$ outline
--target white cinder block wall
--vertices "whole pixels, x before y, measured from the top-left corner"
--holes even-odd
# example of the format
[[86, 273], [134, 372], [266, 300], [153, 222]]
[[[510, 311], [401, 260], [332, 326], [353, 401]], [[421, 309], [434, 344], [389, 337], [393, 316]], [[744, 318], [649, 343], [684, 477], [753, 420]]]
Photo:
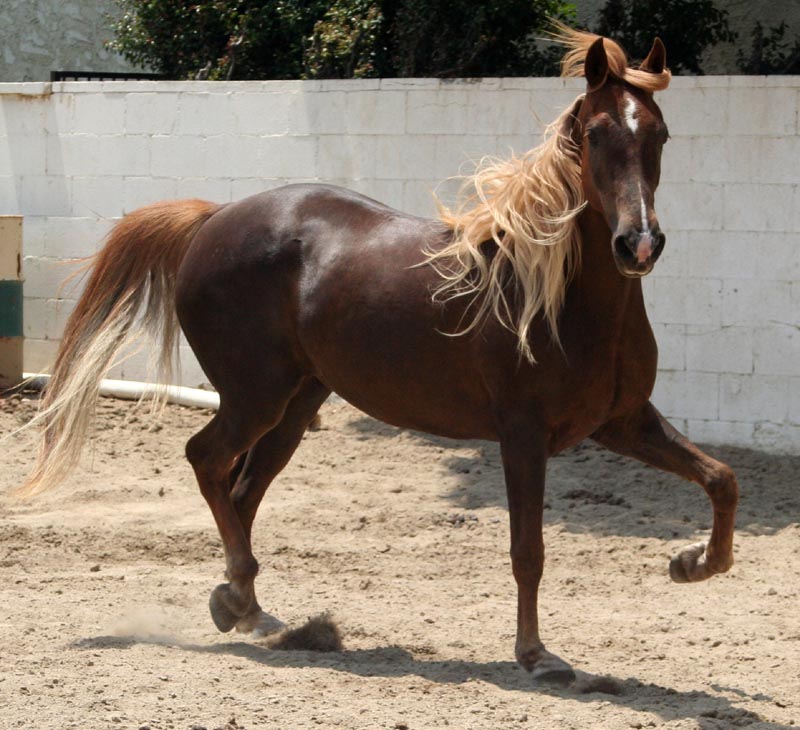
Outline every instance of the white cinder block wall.
[[[306, 82], [127, 82], [0, 85], [0, 213], [25, 215], [25, 290], [26, 370], [42, 370], [51, 360], [76, 292], [59, 290], [59, 283], [71, 268], [63, 260], [94, 253], [113, 220], [143, 204], [161, 199], [197, 196], [224, 203], [291, 181], [321, 180], [343, 184], [413, 213], [433, 214], [430, 191], [437, 188], [447, 199], [454, 184], [441, 182], [483, 155], [523, 150], [538, 143], [543, 127], [581, 91], [581, 81], [552, 79], [489, 79], [481, 81], [381, 80]], [[645, 285], [649, 311], [660, 346], [660, 372], [654, 400], [691, 439], [784, 451], [800, 451], [800, 176], [799, 77], [679, 77], [658, 98], [673, 137], [666, 148], [656, 209], [667, 236], [667, 250]], [[200, 384], [205, 378], [184, 345], [181, 383]], [[145, 379], [144, 357], [137, 356], [115, 369], [115, 376]]]

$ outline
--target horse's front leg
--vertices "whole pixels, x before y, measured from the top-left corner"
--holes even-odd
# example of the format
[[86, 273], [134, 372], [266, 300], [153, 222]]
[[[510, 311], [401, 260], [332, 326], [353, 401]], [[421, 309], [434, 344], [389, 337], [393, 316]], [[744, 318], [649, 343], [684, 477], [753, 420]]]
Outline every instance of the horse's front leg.
[[730, 569], [733, 564], [733, 537], [738, 496], [738, 485], [733, 471], [726, 465], [708, 456], [672, 427], [649, 401], [633, 414], [608, 422], [591, 437], [613, 451], [629, 456], [661, 469], [677, 474], [702, 486], [711, 500], [714, 519], [709, 543], [696, 543], [681, 550], [670, 562], [670, 575], [673, 581], [680, 583], [700, 581]]
[[526, 428], [513, 428], [501, 440], [501, 448], [509, 506], [512, 569], [518, 588], [517, 633], [515, 651], [518, 662], [538, 680], [566, 685], [576, 677], [569, 665], [545, 649], [539, 635], [537, 607], [538, 589], [544, 566], [544, 547], [542, 531], [543, 501], [547, 456], [545, 439], [542, 434]]

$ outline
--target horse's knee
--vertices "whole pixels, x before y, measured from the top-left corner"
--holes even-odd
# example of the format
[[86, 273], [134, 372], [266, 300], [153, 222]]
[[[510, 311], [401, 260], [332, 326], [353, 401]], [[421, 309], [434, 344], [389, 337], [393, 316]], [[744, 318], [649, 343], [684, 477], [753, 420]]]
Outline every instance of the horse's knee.
[[512, 548], [510, 554], [514, 578], [518, 585], [538, 585], [543, 574], [544, 564], [544, 548], [536, 550]]
[[727, 511], [735, 510], [738, 503], [739, 492], [738, 485], [734, 472], [728, 465], [718, 462], [709, 477], [705, 486], [707, 492], [713, 503], [715, 508]]

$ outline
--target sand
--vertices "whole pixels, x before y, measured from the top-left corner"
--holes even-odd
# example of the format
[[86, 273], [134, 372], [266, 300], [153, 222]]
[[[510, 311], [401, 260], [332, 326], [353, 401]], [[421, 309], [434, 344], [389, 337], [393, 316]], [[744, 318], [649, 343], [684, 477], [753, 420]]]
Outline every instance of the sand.
[[[209, 419], [208, 412], [169, 406], [158, 425], [128, 402], [102, 399], [94, 438], [85, 451], [81, 467], [60, 490], [23, 503], [8, 494], [31, 468], [34, 440], [30, 432], [3, 441], [0, 479], [0, 728], [134, 728], [167, 729], [428, 728], [784, 728], [800, 722], [800, 457], [780, 457], [739, 449], [710, 449], [735, 468], [742, 488], [734, 570], [702, 584], [676, 585], [668, 580], [668, 559], [678, 548], [708, 536], [712, 512], [701, 488], [586, 444], [550, 460], [545, 514], [547, 557], [539, 614], [546, 645], [576, 667], [578, 680], [563, 690], [536, 685], [514, 661], [515, 591], [508, 555], [507, 514], [498, 447], [485, 442], [456, 442], [386, 427], [340, 402], [323, 406], [323, 429], [308, 433], [293, 460], [269, 490], [256, 522], [253, 548], [263, 568], [256, 584], [262, 606], [296, 628], [324, 611], [339, 630], [343, 648], [337, 651], [280, 650], [246, 635], [217, 633], [207, 611], [208, 592], [223, 578], [222, 546], [182, 451], [186, 439]], [[31, 415], [33, 402], [16, 397], [0, 400], [0, 434], [8, 434]]]

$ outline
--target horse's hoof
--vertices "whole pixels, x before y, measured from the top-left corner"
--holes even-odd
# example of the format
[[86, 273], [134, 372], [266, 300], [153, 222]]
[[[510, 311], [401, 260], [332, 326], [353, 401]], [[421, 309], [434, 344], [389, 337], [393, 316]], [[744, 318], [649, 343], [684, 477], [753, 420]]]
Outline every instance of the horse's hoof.
[[231, 631], [241, 619], [241, 615], [235, 611], [232, 605], [236, 600], [228, 584], [219, 584], [211, 593], [209, 601], [209, 607], [212, 618], [218, 630], [225, 633]]
[[252, 634], [253, 638], [262, 638], [269, 635], [281, 632], [287, 628], [285, 624], [277, 618], [259, 609], [259, 610], [244, 617], [236, 623], [236, 628], [237, 632]]
[[713, 574], [708, 565], [705, 558], [706, 542], [699, 542], [686, 547], [679, 551], [670, 561], [669, 570], [672, 581], [679, 583], [697, 582], [708, 578]]
[[570, 665], [555, 655], [542, 648], [532, 655], [518, 655], [518, 662], [531, 673], [532, 678], [539, 683], [557, 686], [567, 686], [575, 680], [576, 676]]

